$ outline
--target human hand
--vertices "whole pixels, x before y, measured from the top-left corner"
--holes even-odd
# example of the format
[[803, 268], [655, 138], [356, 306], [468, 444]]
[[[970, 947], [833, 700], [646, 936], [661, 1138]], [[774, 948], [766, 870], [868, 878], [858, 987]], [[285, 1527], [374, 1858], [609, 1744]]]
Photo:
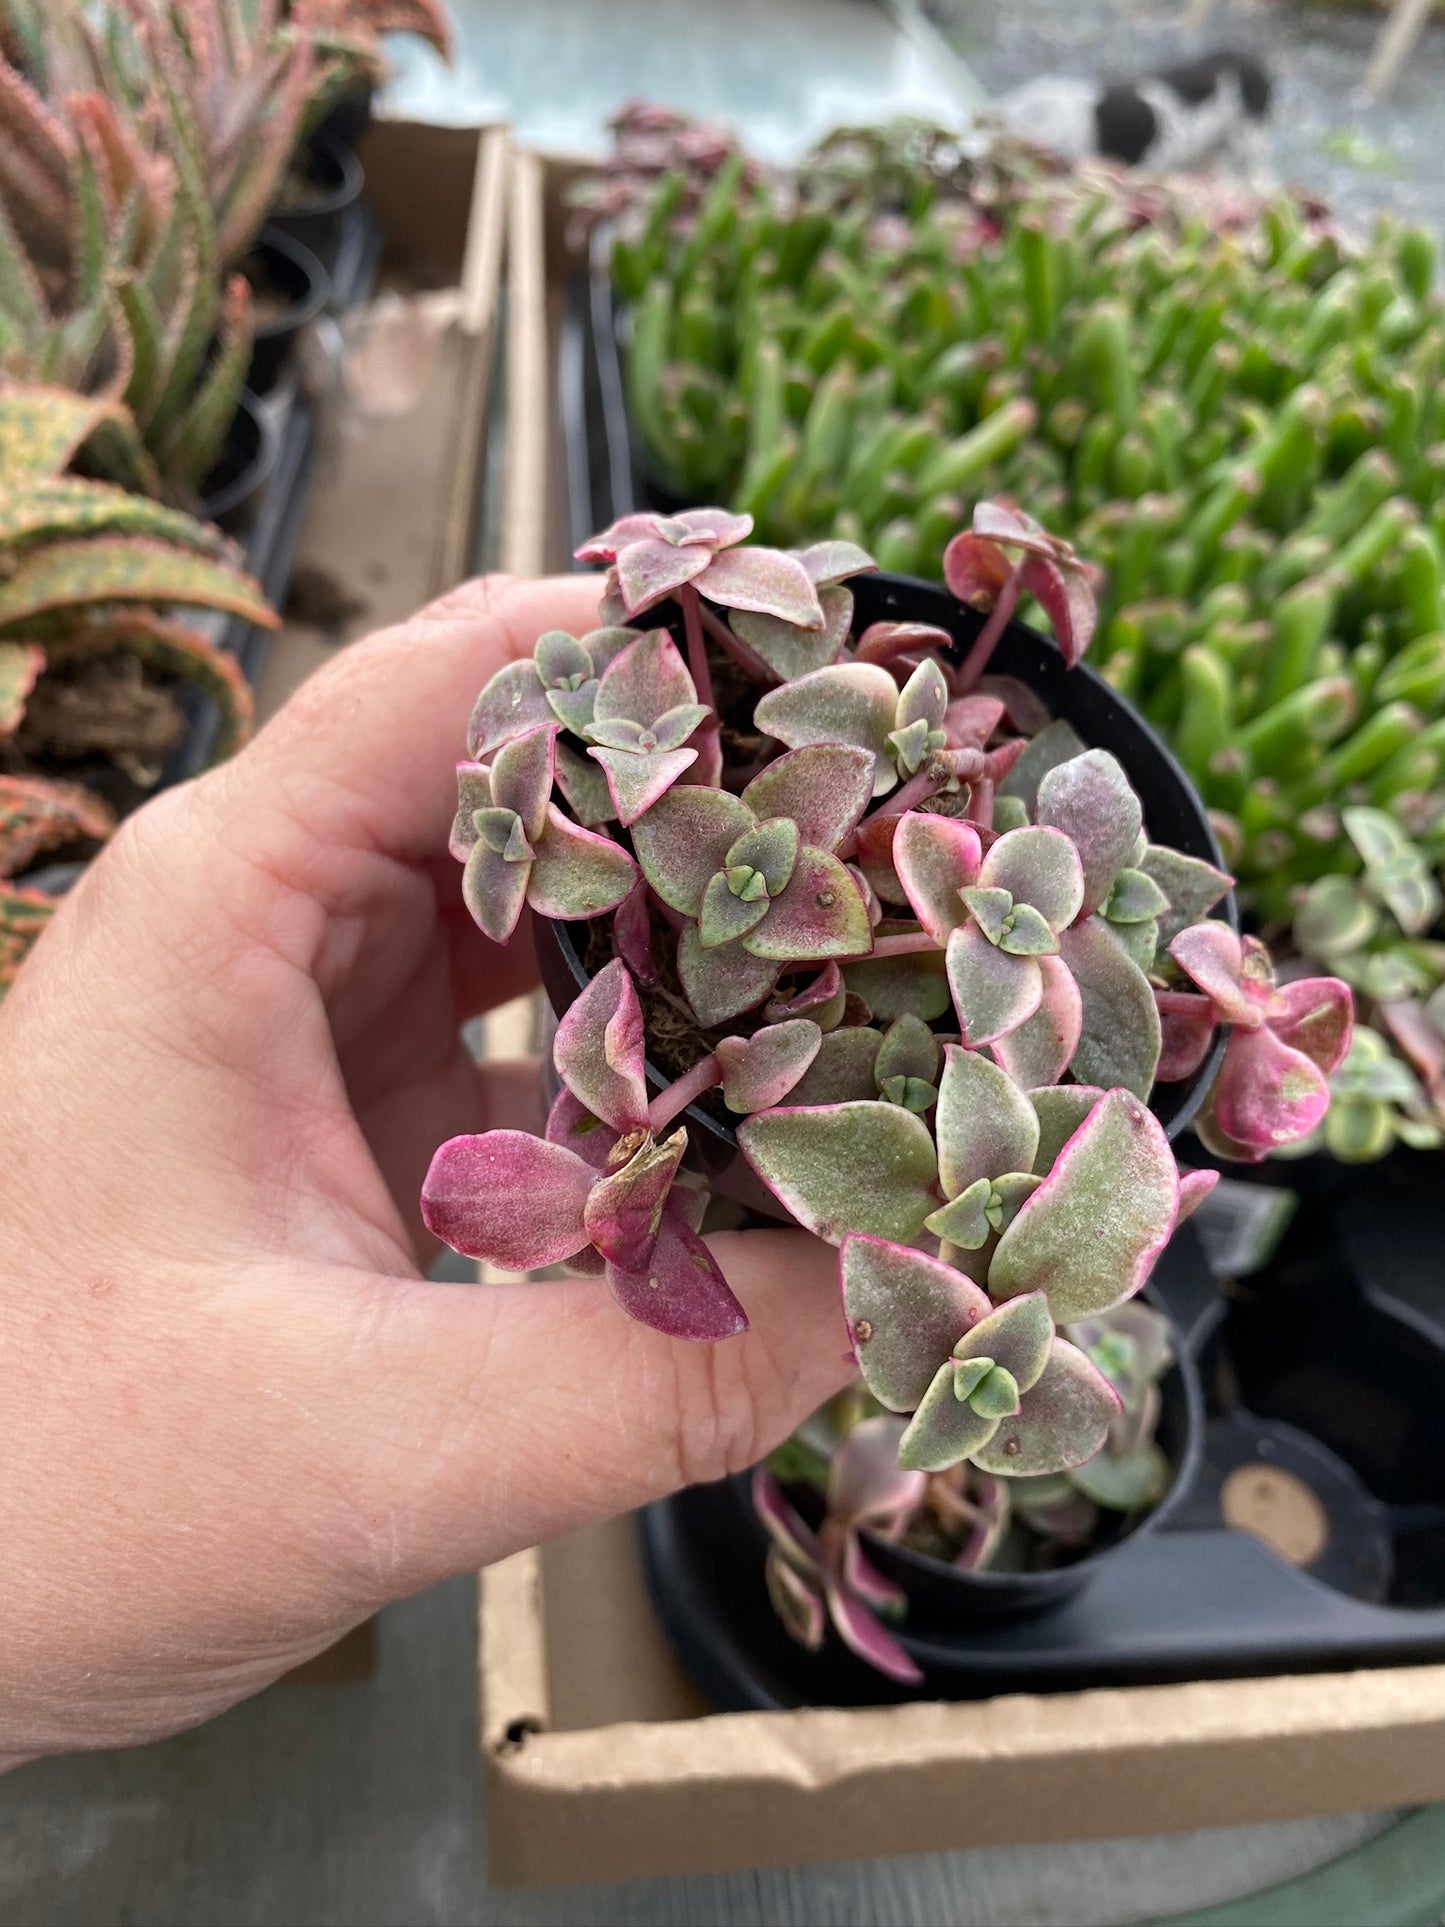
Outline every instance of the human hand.
[[494, 669], [549, 628], [595, 625], [596, 582], [473, 582], [402, 626], [345, 651], [233, 763], [154, 801], [127, 822], [57, 915], [0, 1011], [0, 1395], [6, 1434], [0, 1492], [0, 1757], [143, 1741], [204, 1718], [256, 1690], [389, 1600], [552, 1535], [751, 1462], [847, 1377], [832, 1255], [794, 1231], [720, 1236], [711, 1242], [753, 1324], [747, 1336], [710, 1347], [667, 1340], [625, 1317], [595, 1280], [469, 1287], [428, 1284], [416, 1199], [431, 1152], [447, 1137], [503, 1124], [541, 1128], [535, 1068], [473, 1065], [458, 1041], [461, 1021], [529, 987], [523, 941], [498, 951], [470, 923], [445, 842], [455, 806], [453, 766], [472, 698]]

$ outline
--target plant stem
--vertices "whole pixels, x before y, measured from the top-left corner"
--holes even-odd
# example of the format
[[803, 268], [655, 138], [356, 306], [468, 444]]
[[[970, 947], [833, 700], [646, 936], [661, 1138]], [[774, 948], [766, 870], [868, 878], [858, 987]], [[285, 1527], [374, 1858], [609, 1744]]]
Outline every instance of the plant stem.
[[697, 701], [713, 710], [714, 699], [703, 625], [704, 616], [698, 591], [690, 584], [684, 584], [677, 593], [683, 609], [688, 665], [697, 693]]
[[650, 1129], [656, 1136], [698, 1097], [722, 1082], [722, 1070], [715, 1055], [710, 1053], [655, 1098], [649, 1106], [648, 1119]]
[[754, 679], [773, 684], [778, 678], [762, 659], [714, 613], [704, 607], [700, 611], [703, 628], [739, 666]]
[[1020, 599], [1024, 562], [1020, 561], [1014, 565], [984, 626], [975, 640], [955, 679], [955, 696], [962, 696], [974, 689], [986, 670], [993, 653]]
[[925, 930], [914, 933], [898, 933], [876, 939], [871, 950], [865, 954], [870, 959], [907, 955], [939, 950], [940, 946]]

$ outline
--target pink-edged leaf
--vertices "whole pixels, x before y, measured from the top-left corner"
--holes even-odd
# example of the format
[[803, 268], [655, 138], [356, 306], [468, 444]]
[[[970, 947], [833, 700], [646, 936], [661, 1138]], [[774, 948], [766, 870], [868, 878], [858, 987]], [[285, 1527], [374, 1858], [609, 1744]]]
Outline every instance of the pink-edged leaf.
[[862, 1602], [854, 1598], [838, 1584], [830, 1582], [825, 1588], [829, 1614], [841, 1639], [859, 1659], [891, 1679], [906, 1685], [921, 1685], [924, 1675], [906, 1651]]
[[966, 1333], [953, 1348], [953, 1356], [962, 1361], [986, 1359], [1010, 1373], [1021, 1392], [1026, 1392], [1039, 1380], [1047, 1364], [1054, 1335], [1054, 1325], [1045, 1296], [1037, 1292], [1017, 1297], [994, 1309]]
[[1161, 1053], [1156, 1072], [1157, 1082], [1175, 1082], [1194, 1075], [1206, 1058], [1214, 1038], [1217, 1021], [1213, 1004], [1202, 996], [1197, 1010], [1171, 1011], [1161, 1014]]
[[1075, 1346], [1055, 1338], [1047, 1365], [1037, 1383], [1023, 1395], [1018, 1415], [1002, 1421], [986, 1445], [974, 1454], [974, 1463], [987, 1472], [1014, 1477], [1040, 1476], [1067, 1470], [1087, 1462], [1102, 1446], [1122, 1404], [1109, 1382]]
[[1146, 1099], [1154, 1082], [1162, 1044], [1160, 1017], [1149, 980], [1097, 918], [1091, 918], [1060, 933], [1060, 954], [1078, 986], [1082, 1002], [1082, 1032], [1072, 1060], [1072, 1074], [1082, 1082], [1107, 1088], [1120, 1086]]
[[1004, 704], [997, 697], [973, 693], [950, 702], [945, 713], [944, 726], [950, 745], [957, 747], [973, 746], [982, 748], [1004, 719]]
[[816, 588], [831, 585], [858, 573], [877, 571], [878, 563], [857, 544], [842, 539], [827, 539], [793, 553]]
[[788, 1635], [807, 1650], [818, 1651], [823, 1644], [827, 1625], [827, 1617], [820, 1578], [812, 1583], [793, 1567], [776, 1546], [770, 1546], [764, 1560], [764, 1579], [770, 1603]]
[[1052, 1169], [1060, 1152], [1105, 1093], [1101, 1088], [1079, 1084], [1029, 1090], [1028, 1097], [1039, 1123], [1039, 1141], [1032, 1168], [1037, 1175], [1046, 1176]]
[[687, 531], [686, 539], [701, 539], [709, 548], [724, 548], [746, 541], [753, 531], [754, 519], [750, 514], [731, 512], [718, 507], [708, 506], [680, 511], [671, 521]]
[[1221, 1018], [1253, 1030], [1264, 1020], [1261, 1005], [1249, 995], [1240, 982], [1245, 957], [1239, 936], [1223, 921], [1209, 919], [1194, 924], [1179, 933], [1168, 946], [1169, 954], [1186, 974], [1213, 1003]]
[[952, 931], [967, 923], [968, 913], [960, 893], [977, 882], [984, 853], [978, 831], [972, 824], [934, 814], [909, 811], [899, 821], [892, 842], [892, 864], [916, 917], [936, 943], [944, 947]]
[[817, 1536], [796, 1511], [779, 1482], [766, 1465], [761, 1464], [753, 1468], [750, 1485], [750, 1495], [757, 1515], [780, 1554], [796, 1570], [820, 1572], [823, 1562], [823, 1552]]
[[449, 852], [456, 860], [463, 863], [479, 837], [475, 819], [476, 813], [493, 807], [490, 771], [485, 765], [464, 761], [457, 764], [458, 793], [458, 808], [449, 838]]
[[1320, 1122], [1329, 1108], [1330, 1092], [1325, 1076], [1308, 1056], [1284, 1043], [1267, 1025], [1256, 1031], [1233, 1030], [1213, 1095], [1214, 1118], [1229, 1138], [1259, 1154], [1303, 1139]]
[[769, 764], [742, 792], [741, 801], [759, 820], [784, 817], [796, 822], [801, 842], [832, 853], [857, 825], [872, 796], [874, 765], [872, 754], [861, 746], [818, 742], [786, 753]]
[[1150, 845], [1137, 865], [1159, 886], [1170, 906], [1159, 918], [1160, 942], [1166, 948], [1181, 930], [1205, 917], [1232, 886], [1233, 878], [1204, 861], [1166, 848]]
[[926, 1492], [926, 1481], [918, 1475], [901, 1470], [896, 1463], [897, 1446], [904, 1428], [899, 1418], [883, 1415], [864, 1420], [854, 1426], [833, 1453], [829, 1467], [827, 1499], [829, 1516], [848, 1526], [866, 1525], [887, 1533], [903, 1526]]
[[980, 1178], [996, 1178], [1005, 1172], [1031, 1172], [1039, 1141], [1039, 1119], [1027, 1096], [999, 1066], [977, 1052], [947, 1044], [935, 1120], [940, 1180], [946, 1196], [954, 1199]]
[[563, 922], [589, 919], [616, 908], [634, 887], [638, 873], [632, 858], [609, 837], [576, 826], [553, 804], [547, 805], [546, 828], [537, 846], [527, 891], [527, 902], [540, 914]]
[[1011, 955], [995, 947], [975, 924], [954, 931], [947, 941], [946, 960], [948, 980], [964, 1043], [973, 1050], [992, 1043], [1029, 1019], [1040, 1006], [1044, 987], [1038, 958]]
[[722, 1095], [731, 1110], [746, 1114], [780, 1105], [818, 1055], [823, 1035], [815, 1023], [803, 1017], [765, 1027], [749, 1038], [733, 1037], [720, 1040], [715, 1052], [723, 1071]]
[[637, 860], [650, 885], [667, 905], [690, 917], [698, 917], [708, 880], [724, 867], [728, 850], [756, 821], [753, 811], [738, 799], [718, 789], [687, 787], [669, 789], [631, 828]]
[[770, 615], [736, 608], [730, 618], [732, 630], [781, 681], [787, 682], [837, 661], [852, 625], [853, 599], [850, 590], [837, 586], [823, 586], [817, 591], [823, 622], [820, 628], [805, 628]]
[[642, 754], [593, 746], [588, 753], [602, 768], [618, 821], [628, 829], [661, 798], [696, 760], [696, 752], [690, 749], [660, 750]]
[[509, 663], [495, 673], [479, 695], [470, 720], [468, 735], [468, 753], [474, 760], [489, 756], [512, 738], [541, 725], [556, 722], [536, 666], [529, 660]]
[[608, 1170], [610, 1153], [619, 1140], [619, 1133], [597, 1117], [564, 1085], [551, 1105], [545, 1129], [546, 1141], [561, 1145], [578, 1155], [596, 1172]]
[[803, 845], [784, 892], [773, 901], [764, 921], [741, 939], [744, 949], [756, 957], [784, 962], [799, 962], [860, 955], [871, 948], [872, 926], [867, 903], [854, 877], [837, 858], [822, 850]]
[[917, 1237], [937, 1201], [936, 1163], [932, 1136], [919, 1118], [900, 1107], [881, 1102], [861, 1101], [828, 1106], [781, 1109], [754, 1115], [738, 1126], [738, 1142], [758, 1176], [804, 1226], [835, 1245], [851, 1232], [907, 1243]]
[[609, 1263], [635, 1273], [647, 1268], [660, 1230], [664, 1208], [678, 1168], [688, 1146], [685, 1126], [661, 1143], [648, 1139], [623, 1166], [595, 1183], [587, 1201], [584, 1220], [591, 1243]]
[[938, 1039], [928, 1026], [912, 1014], [906, 1014], [893, 1023], [884, 1037], [876, 1062], [876, 1075], [880, 1084], [899, 1077], [931, 1084], [937, 1084], [941, 1061], [941, 1054]]
[[988, 848], [977, 877], [980, 888], [1007, 890], [1017, 904], [1026, 904], [1037, 910], [1055, 934], [1074, 922], [1083, 900], [1084, 880], [1079, 855], [1070, 838], [1057, 829], [1031, 825], [1004, 833]]
[[1307, 1056], [1327, 1076], [1339, 1068], [1347, 1054], [1353, 1034], [1354, 1012], [1351, 988], [1336, 978], [1307, 978], [1280, 985], [1267, 1023], [1279, 1041]]
[[[895, 1620], [906, 1611], [907, 1596], [902, 1587], [878, 1571], [864, 1551], [856, 1531], [847, 1531], [843, 1537], [840, 1568], [841, 1584], [846, 1592], [873, 1611]], [[926, 1475], [897, 1472], [898, 1478], [917, 1479], [926, 1490]], [[897, 1425], [900, 1438], [903, 1428], [899, 1420], [885, 1420], [881, 1422]]]
[[468, 852], [462, 883], [463, 901], [479, 928], [494, 942], [506, 945], [515, 931], [527, 899], [529, 883], [534, 866], [530, 861], [511, 861], [479, 839]]
[[614, 916], [612, 931], [614, 954], [625, 963], [635, 981], [649, 988], [658, 982], [658, 973], [645, 880], [639, 875], [628, 895], [619, 906]]
[[899, 1445], [899, 1464], [928, 1473], [941, 1472], [977, 1454], [997, 1430], [999, 1419], [979, 1413], [970, 1403], [956, 1395], [957, 1364], [950, 1358], [937, 1372], [921, 1399]]
[[580, 1157], [559, 1145], [511, 1129], [449, 1139], [433, 1156], [421, 1193], [421, 1214], [429, 1230], [458, 1252], [508, 1270], [521, 1271], [562, 1261], [588, 1245], [583, 1216], [594, 1173]]
[[698, 703], [696, 687], [680, 652], [665, 629], [644, 633], [618, 653], [609, 664], [598, 685], [593, 712], [597, 720], [628, 719], [649, 728], [670, 709]]
[[1051, 559], [1031, 557], [1024, 563], [1021, 573], [1023, 589], [1034, 597], [1047, 616], [1066, 666], [1073, 667], [1082, 659], [1092, 641], [1097, 621], [1096, 599], [1089, 575], [1080, 569], [1063, 567]]
[[727, 549], [713, 555], [698, 588], [708, 599], [730, 609], [759, 612], [805, 628], [822, 629], [826, 619], [816, 590], [801, 562], [785, 552], [763, 547]]
[[1181, 1174], [1179, 1203], [1176, 1224], [1182, 1223], [1195, 1212], [1214, 1189], [1220, 1179], [1220, 1173], [1213, 1170], [1197, 1169]]
[[1180, 1192], [1177, 1168], [1164, 1130], [1140, 1100], [1126, 1089], [1114, 1089], [1098, 1102], [1057, 1157], [1049, 1174], [1001, 1236], [989, 1270], [989, 1290], [998, 1299], [1042, 1290], [1057, 1324], [1088, 1317], [1132, 1297], [1145, 1283], [1174, 1226]]
[[600, 767], [564, 742], [556, 744], [555, 778], [575, 818], [583, 827], [594, 828], [615, 819], [616, 809], [604, 773]]
[[1108, 751], [1090, 750], [1048, 771], [1038, 785], [1036, 821], [1065, 833], [1075, 846], [1083, 869], [1084, 892], [1079, 914], [1090, 915], [1104, 904], [1120, 871], [1128, 865], [1142, 826], [1142, 807], [1118, 760]]
[[1082, 1035], [1083, 1007], [1081, 994], [1070, 970], [1058, 956], [1043, 955], [1037, 959], [1042, 976], [1042, 995], [1038, 1010], [1020, 1026], [995, 1040], [992, 1048], [1000, 1065], [1018, 1085], [1025, 1089], [1056, 1085], [1069, 1067]]
[[790, 1091], [786, 1101], [789, 1106], [819, 1106], [877, 1097], [876, 1063], [882, 1040], [880, 1032], [868, 1026], [840, 1026], [821, 1038], [819, 1051], [809, 1069]]
[[555, 744], [559, 726], [554, 721], [513, 738], [497, 751], [491, 766], [492, 797], [496, 806], [516, 812], [530, 843], [536, 844], [543, 834], [553, 781]]
[[869, 625], [858, 639], [854, 653], [858, 661], [879, 664], [891, 663], [903, 655], [913, 655], [935, 650], [949, 651], [955, 643], [951, 632], [931, 624], [896, 621], [880, 621]]
[[705, 1029], [724, 1023], [759, 1005], [775, 987], [779, 967], [775, 962], [748, 954], [738, 942], [704, 949], [697, 926], [689, 923], [678, 938], [677, 968], [684, 993], [700, 1025]]
[[628, 544], [617, 553], [616, 574], [622, 605], [628, 617], [636, 617], [706, 572], [713, 559], [710, 551], [704, 546], [679, 547], [663, 540], [645, 538]]
[[809, 1016], [825, 1031], [832, 1031], [841, 1020], [846, 991], [838, 964], [830, 960], [809, 982], [771, 1000], [764, 1011], [766, 1022], [779, 1023], [798, 1017]]
[[940, 1365], [962, 1337], [992, 1310], [987, 1294], [959, 1271], [904, 1245], [872, 1236], [852, 1235], [843, 1240], [840, 1263], [843, 1309], [855, 1355], [871, 1394], [892, 1411], [909, 1412], [918, 1406]]
[[794, 750], [813, 743], [852, 744], [869, 751], [876, 759], [872, 794], [879, 795], [894, 787], [896, 778], [887, 738], [894, 727], [899, 691], [890, 674], [879, 666], [855, 662], [839, 664], [813, 672], [761, 696], [754, 708], [756, 726]]
[[573, 554], [576, 561], [613, 563], [622, 549], [632, 543], [656, 538], [661, 517], [655, 512], [646, 511], [622, 516], [606, 529], [588, 538]]
[[976, 609], [989, 610], [995, 605], [1012, 571], [1012, 566], [1006, 554], [994, 542], [966, 530], [954, 536], [945, 549], [942, 566], [946, 586], [957, 599]]
[[590, 660], [593, 676], [600, 678], [614, 658], [638, 638], [639, 633], [635, 628], [623, 626], [609, 626], [590, 631], [581, 638], [582, 645]]
[[681, 1216], [669, 1209], [664, 1211], [652, 1256], [644, 1272], [632, 1273], [611, 1262], [606, 1269], [606, 1282], [615, 1300], [633, 1319], [672, 1338], [714, 1343], [747, 1331], [749, 1321], [706, 1243]]
[[878, 1020], [888, 1021], [908, 1012], [929, 1023], [944, 1015], [950, 1006], [950, 993], [941, 950], [848, 963], [843, 974], [849, 991], [861, 998]]
[[553, 1062], [564, 1084], [591, 1113], [623, 1135], [647, 1127], [647, 1101], [645, 1077], [645, 1028], [641, 1006], [625, 964], [614, 958], [591, 981], [559, 1021], [553, 1047]]

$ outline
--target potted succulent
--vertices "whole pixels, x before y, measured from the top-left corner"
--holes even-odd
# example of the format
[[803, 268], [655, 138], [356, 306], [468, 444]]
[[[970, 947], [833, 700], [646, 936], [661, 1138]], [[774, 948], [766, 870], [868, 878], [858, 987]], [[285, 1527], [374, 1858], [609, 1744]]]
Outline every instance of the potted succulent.
[[0, 548], [0, 995], [53, 907], [53, 897], [25, 878], [38, 856], [86, 852], [107, 836], [117, 820], [155, 788], [200, 726], [178, 699], [189, 690], [207, 699], [215, 720], [202, 761], [229, 754], [249, 732], [252, 699], [236, 662], [173, 615], [175, 606], [221, 610], [268, 627], [277, 621], [255, 584], [236, 570], [225, 539], [182, 512], [70, 472], [74, 462], [103, 438], [134, 438], [135, 428], [117, 405], [43, 387], [0, 384], [0, 465], [6, 529]]
[[[1212, 1171], [1181, 1174], [1151, 1100], [1158, 1086], [1205, 1080], [1221, 1021], [1251, 1038], [1213, 1100], [1220, 1135], [1254, 1157], [1313, 1128], [1328, 1107], [1327, 1077], [1350, 1043], [1350, 991], [1332, 978], [1267, 990], [1263, 960], [1210, 911], [1226, 900], [1231, 879], [1205, 858], [1155, 842], [1127, 770], [1108, 748], [1088, 747], [1001, 665], [1050, 657], [1063, 684], [1108, 695], [1079, 663], [1093, 626], [1090, 572], [1078, 556], [1009, 504], [983, 502], [944, 560], [955, 595], [870, 579], [871, 559], [841, 540], [790, 553], [745, 545], [751, 520], [716, 510], [626, 517], [579, 552], [609, 565], [599, 629], [582, 638], [551, 632], [481, 691], [471, 722], [453, 841], [471, 914], [494, 941], [508, 942], [530, 907], [559, 1019], [551, 1057], [561, 1086], [543, 1139], [508, 1130], [452, 1140], [437, 1151], [422, 1192], [426, 1223], [452, 1247], [513, 1270], [560, 1263], [601, 1278], [626, 1313], [674, 1337], [723, 1343], [748, 1321], [701, 1233], [715, 1196], [791, 1219], [839, 1248], [843, 1308], [863, 1384], [883, 1408], [897, 1474], [939, 1476], [965, 1465], [1002, 1480], [1063, 1476], [1105, 1452], [1125, 1403], [1078, 1335], [1140, 1290], [1174, 1229], [1215, 1183]], [[1008, 614], [1026, 587], [1050, 614], [1056, 639], [1028, 657]], [[907, 589], [935, 619], [857, 621], [858, 610]]]

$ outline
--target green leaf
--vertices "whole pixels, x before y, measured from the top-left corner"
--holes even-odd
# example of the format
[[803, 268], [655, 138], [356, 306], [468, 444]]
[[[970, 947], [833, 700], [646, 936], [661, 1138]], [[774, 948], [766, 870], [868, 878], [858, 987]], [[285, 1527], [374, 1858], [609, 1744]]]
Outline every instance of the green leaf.
[[935, 1121], [940, 1181], [948, 1198], [958, 1197], [981, 1178], [993, 1179], [1005, 1172], [1032, 1170], [1039, 1139], [1039, 1120], [1028, 1098], [998, 1066], [979, 1053], [948, 1044]]
[[1039, 783], [1035, 821], [1062, 831], [1074, 844], [1082, 866], [1083, 892], [1079, 914], [1090, 915], [1106, 901], [1121, 870], [1129, 861], [1143, 822], [1140, 802], [1118, 760], [1109, 752], [1094, 748], [1048, 771]]
[[1021, 800], [1032, 813], [1035, 808], [1042, 779], [1051, 770], [1084, 753], [1086, 745], [1067, 722], [1056, 721], [1047, 725], [1035, 735], [999, 787], [1001, 795]]
[[928, 1217], [924, 1227], [941, 1240], [967, 1251], [981, 1251], [994, 1232], [986, 1211], [993, 1197], [993, 1183], [989, 1177], [979, 1177], [958, 1195]]
[[823, 1036], [818, 1054], [809, 1070], [789, 1095], [789, 1104], [814, 1106], [873, 1098], [877, 1090], [876, 1061], [881, 1043], [880, 1032], [867, 1026], [841, 1026]]
[[999, 939], [998, 947], [1009, 955], [1040, 958], [1057, 954], [1058, 941], [1050, 925], [1041, 912], [1029, 903], [1019, 901], [1009, 913]]
[[804, 1226], [835, 1245], [851, 1232], [907, 1243], [918, 1236], [937, 1202], [935, 1146], [925, 1125], [913, 1114], [885, 1102], [865, 1101], [828, 1106], [780, 1110], [749, 1119], [738, 1128], [739, 1142], [754, 1170]]
[[669, 790], [632, 826], [633, 844], [637, 860], [653, 889], [671, 907], [694, 919], [700, 914], [704, 892], [711, 877], [725, 866], [727, 850], [756, 823], [752, 810], [726, 792], [695, 784]]
[[1104, 908], [1104, 914], [1110, 922], [1118, 924], [1135, 924], [1157, 919], [1169, 909], [1168, 901], [1158, 884], [1144, 871], [1126, 868], [1119, 872]]
[[528, 890], [528, 902], [541, 915], [565, 921], [589, 919], [616, 908], [631, 891], [637, 875], [632, 859], [611, 839], [573, 825], [553, 804], [547, 806], [545, 831], [538, 842]]
[[933, 1084], [938, 1078], [941, 1057], [939, 1044], [933, 1032], [916, 1016], [906, 1015], [893, 1023], [885, 1035], [877, 1057], [876, 1074], [879, 1083], [898, 1076]]
[[1158, 885], [1170, 905], [1168, 911], [1160, 915], [1160, 944], [1166, 947], [1181, 930], [1207, 914], [1229, 889], [1232, 879], [1205, 861], [1169, 849], [1149, 845], [1137, 866]]
[[888, 748], [888, 736], [894, 725], [899, 691], [890, 674], [876, 664], [846, 663], [818, 670], [769, 692], [756, 703], [754, 714], [757, 727], [792, 748], [817, 743], [852, 744], [872, 752], [876, 759], [873, 794], [882, 795], [895, 786], [896, 777]]
[[927, 1023], [945, 1015], [951, 1001], [942, 950], [876, 959], [865, 959], [845, 965], [844, 976], [848, 990], [862, 999], [877, 1018], [887, 1021], [911, 1012]]
[[777, 982], [778, 964], [752, 956], [737, 943], [704, 949], [696, 923], [687, 925], [680, 936], [677, 955], [678, 974], [685, 994], [700, 1025], [706, 1030], [732, 1019], [763, 1002]]
[[1043, 1294], [1034, 1293], [1017, 1298], [991, 1311], [987, 1317], [972, 1326], [953, 1348], [955, 1358], [962, 1360], [985, 1358], [1008, 1371], [1020, 1390], [1027, 1391], [1038, 1381], [1046, 1366], [1054, 1336], [1054, 1322]]
[[816, 961], [859, 955], [871, 948], [872, 930], [867, 903], [854, 877], [836, 857], [819, 849], [803, 845], [785, 890], [772, 904], [766, 919], [742, 941], [745, 949], [757, 956], [784, 962]]
[[825, 619], [821, 629], [805, 629], [765, 613], [735, 610], [730, 615], [731, 628], [752, 649], [783, 683], [790, 683], [807, 674], [835, 663], [852, 624], [853, 598], [849, 590], [831, 585], [818, 588], [818, 599]]
[[[975, 1412], [984, 1417], [1000, 1420], [1013, 1416], [1020, 1410], [1020, 1389], [1012, 1374], [1002, 1366], [992, 1365], [967, 1395], [968, 1401]], [[961, 1377], [964, 1367], [960, 1367], [955, 1378]]]
[[925, 1393], [941, 1361], [948, 1358], [961, 1338], [991, 1311], [986, 1293], [959, 1272], [921, 1252], [882, 1239], [853, 1235], [843, 1240], [840, 1265], [844, 1312], [860, 1369], [873, 1396], [893, 1411], [913, 1411]]
[[[699, 941], [706, 951], [739, 939], [759, 925], [772, 907], [764, 886], [755, 892], [733, 891], [730, 872], [719, 872], [710, 880], [704, 893], [698, 925]], [[747, 873], [760, 887], [763, 881], [757, 872]]]
[[15, 732], [23, 718], [27, 697], [45, 667], [46, 659], [44, 650], [39, 645], [21, 642], [0, 642], [0, 743]]
[[1078, 1084], [1030, 1089], [1028, 1097], [1039, 1123], [1039, 1141], [1032, 1168], [1040, 1177], [1048, 1175], [1065, 1143], [1072, 1137], [1104, 1094], [1101, 1088]]
[[975, 1049], [991, 1043], [1026, 1021], [1040, 1006], [1044, 984], [1038, 959], [1012, 956], [994, 947], [981, 930], [971, 926], [954, 931], [949, 939], [946, 954], [947, 975], [965, 1044]]
[[996, 840], [985, 854], [979, 874], [979, 884], [989, 890], [1006, 890], [1016, 904], [1033, 906], [1053, 932], [1064, 929], [1078, 915], [1085, 887], [1079, 856], [1070, 838], [1055, 829], [1032, 826], [1008, 832]]
[[1082, 1030], [1072, 1062], [1073, 1074], [1079, 1081], [1108, 1089], [1120, 1086], [1142, 1099], [1150, 1095], [1163, 1038], [1157, 1006], [1148, 979], [1097, 919], [1091, 919], [1060, 933], [1060, 955], [1076, 981], [1082, 1001]]
[[898, 1464], [905, 1469], [940, 1472], [976, 1455], [998, 1429], [999, 1420], [978, 1413], [971, 1404], [959, 1401], [954, 1394], [955, 1366], [951, 1360], [936, 1372], [899, 1444]]
[[785, 889], [797, 862], [800, 841], [797, 826], [790, 818], [779, 816], [763, 821], [741, 835], [726, 853], [725, 864], [728, 868], [744, 866], [759, 872], [766, 886], [766, 895], [776, 899]]

